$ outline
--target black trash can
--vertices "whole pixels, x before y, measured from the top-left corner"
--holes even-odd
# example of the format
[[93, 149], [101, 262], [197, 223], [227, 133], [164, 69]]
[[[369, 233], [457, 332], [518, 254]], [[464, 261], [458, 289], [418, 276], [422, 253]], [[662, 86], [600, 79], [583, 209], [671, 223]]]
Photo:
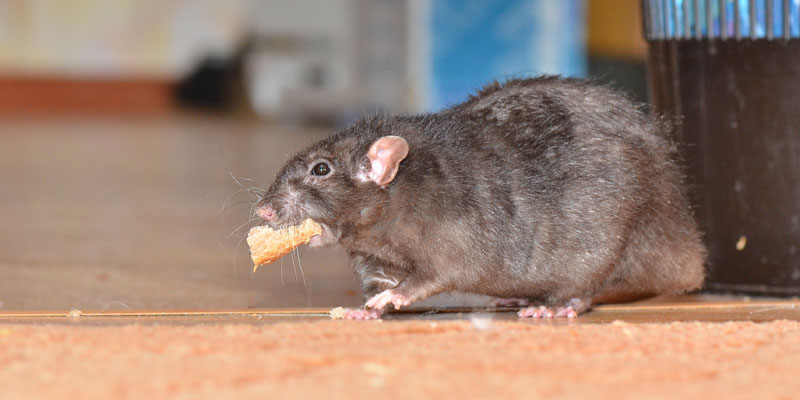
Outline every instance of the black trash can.
[[791, 296], [800, 295], [800, 12], [798, 0], [643, 0], [644, 30], [649, 45], [648, 72], [650, 98], [656, 110], [679, 120], [677, 132], [692, 187], [691, 197], [709, 249], [710, 260], [707, 290]]

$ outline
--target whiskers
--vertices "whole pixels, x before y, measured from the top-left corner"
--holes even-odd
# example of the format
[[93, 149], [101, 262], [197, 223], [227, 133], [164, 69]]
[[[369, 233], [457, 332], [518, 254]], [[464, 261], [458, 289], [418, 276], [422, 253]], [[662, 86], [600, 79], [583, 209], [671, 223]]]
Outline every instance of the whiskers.
[[[220, 223], [225, 222], [226, 228], [231, 227], [231, 219], [237, 220], [234, 228], [221, 241], [218, 235], [218, 241], [228, 257], [232, 259], [234, 279], [237, 280], [237, 267], [240, 262], [240, 252], [245, 253], [242, 249], [250, 230], [255, 226], [266, 224], [264, 220], [256, 214], [256, 208], [266, 192], [266, 188], [255, 184], [253, 179], [238, 177], [229, 172], [230, 179], [238, 187], [226, 198], [220, 211]], [[280, 259], [279, 271], [281, 286], [291, 282], [291, 274], [285, 277], [284, 265], [286, 257], [290, 259], [294, 274], [295, 286], [299, 286], [301, 280], [308, 298], [310, 283], [306, 278], [299, 249], [295, 247], [290, 253]], [[284, 217], [274, 220], [272, 224], [276, 229], [291, 222]], [[237, 239], [232, 255], [228, 254], [233, 237]], [[252, 267], [250, 270], [251, 279], [255, 279]], [[244, 204], [248, 207], [246, 217], [244, 213]], [[252, 265], [247, 261], [247, 267]], [[224, 239], [226, 246], [222, 245]]]
[[[295, 277], [295, 284], [298, 284], [298, 279], [297, 270], [299, 266], [300, 274], [303, 282], [303, 286], [307, 291], [307, 283], [300, 258], [299, 251], [298, 243], [293, 243], [292, 249], [288, 255], [291, 259], [294, 273]], [[290, 227], [289, 230], [291, 231], [297, 228], [295, 227]], [[296, 257], [296, 263], [294, 262]]]
[[[294, 271], [295, 284], [299, 284], [299, 279], [301, 279], [303, 283], [303, 286], [307, 291], [308, 287], [302, 264], [300, 257], [300, 252], [298, 247], [294, 247], [288, 255], [292, 263], [293, 273]], [[281, 285], [284, 286], [285, 284], [283, 268], [284, 264], [285, 256], [280, 259], [280, 275]], [[298, 268], [300, 272], [300, 276], [298, 278]]]
[[[299, 247], [295, 247], [292, 251], [289, 256], [292, 257], [293, 266], [295, 256], [297, 260], [297, 265], [299, 268], [305, 294], [306, 298], [306, 306], [311, 306], [311, 290], [307, 282], [300, 258], [300, 252]], [[297, 284], [297, 272], [295, 269], [295, 284]]]
[[[234, 176], [229, 170], [229, 174], [234, 183], [238, 185], [240, 189], [230, 194], [223, 203], [221, 213], [226, 212], [232, 205], [247, 204], [251, 204], [249, 215], [251, 220], [257, 217], [255, 214], [255, 207], [261, 198], [261, 193], [265, 193], [265, 188], [255, 184], [245, 185], [241, 181], [247, 181], [252, 183], [256, 182], [253, 179]], [[232, 202], [235, 196], [239, 195], [241, 193], [246, 193], [250, 198], [242, 201]]]
[[[239, 225], [227, 234], [227, 239], [238, 237], [238, 241], [234, 249], [232, 257], [218, 236], [218, 243], [228, 257], [232, 259], [234, 279], [237, 280], [237, 270], [236, 268], [240, 249], [245, 241], [247, 234], [252, 227], [259, 225], [262, 221], [256, 214], [256, 207], [262, 196], [265, 191], [263, 187], [256, 185], [254, 180], [250, 178], [235, 176], [232, 172], [228, 171], [231, 180], [239, 189], [229, 194], [223, 203], [220, 212], [220, 225], [228, 225], [222, 221], [236, 206], [247, 204], [249, 208], [245, 222]], [[241, 215], [237, 213], [233, 215]]]
[[[233, 236], [238, 234], [243, 228], [248, 227], [248, 231], [254, 226], [258, 225], [260, 221], [257, 219], [250, 218], [250, 219], [233, 230], [228, 236], [229, 238]], [[247, 235], [242, 235], [243, 238]]]
[[306, 289], [308, 288], [304, 272], [300, 258], [300, 252], [299, 250], [296, 246], [292, 251], [291, 257], [292, 256], [296, 256], [297, 260], [298, 267], [299, 267], [303, 283], [304, 288]]

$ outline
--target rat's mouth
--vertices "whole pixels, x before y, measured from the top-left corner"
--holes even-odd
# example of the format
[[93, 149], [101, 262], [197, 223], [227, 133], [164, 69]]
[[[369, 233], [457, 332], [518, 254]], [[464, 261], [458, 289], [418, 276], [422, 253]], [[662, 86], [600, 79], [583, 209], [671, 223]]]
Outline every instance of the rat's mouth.
[[321, 234], [312, 236], [308, 244], [310, 248], [311, 247], [319, 247], [329, 245], [334, 243], [338, 240], [337, 235], [335, 235], [330, 227], [325, 224], [320, 224], [323, 229]]

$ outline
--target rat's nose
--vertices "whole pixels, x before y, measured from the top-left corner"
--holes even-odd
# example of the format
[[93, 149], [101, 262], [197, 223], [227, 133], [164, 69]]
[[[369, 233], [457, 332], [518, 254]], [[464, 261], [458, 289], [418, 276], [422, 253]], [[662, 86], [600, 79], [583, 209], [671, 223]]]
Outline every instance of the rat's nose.
[[267, 205], [261, 205], [256, 208], [256, 214], [263, 219], [267, 221], [272, 221], [276, 218], [276, 214], [275, 210], [271, 207]]

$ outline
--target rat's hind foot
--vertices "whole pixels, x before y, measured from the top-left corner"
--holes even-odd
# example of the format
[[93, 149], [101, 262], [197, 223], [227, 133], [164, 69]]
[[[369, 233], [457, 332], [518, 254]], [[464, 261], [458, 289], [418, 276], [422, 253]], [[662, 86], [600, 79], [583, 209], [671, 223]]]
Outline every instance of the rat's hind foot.
[[554, 307], [540, 306], [529, 306], [521, 309], [518, 313], [519, 317], [544, 318], [562, 317], [575, 318], [579, 314], [570, 306], [552, 308]]
[[531, 306], [522, 308], [518, 313], [518, 316], [522, 317], [541, 318], [551, 318], [555, 315], [555, 311], [553, 308], [541, 305], [542, 306]]
[[588, 299], [578, 298], [573, 298], [562, 306], [555, 307], [541, 306], [533, 306], [522, 308], [518, 313], [519, 317], [546, 318], [562, 317], [571, 318], [576, 318], [581, 313], [588, 309], [592, 301]]
[[406, 296], [398, 293], [391, 289], [387, 289], [382, 292], [375, 295], [368, 300], [365, 305], [368, 308], [379, 310], [383, 310], [388, 304], [392, 304], [395, 309], [399, 309], [403, 306], [408, 306], [411, 302]]
[[529, 306], [532, 302], [528, 299], [520, 298], [496, 298], [495, 301], [495, 307], [501, 308], [506, 307], [525, 307]]
[[351, 320], [367, 320], [380, 319], [382, 314], [381, 312], [373, 309], [362, 309], [364, 308], [353, 309], [347, 308], [349, 309], [345, 309], [342, 315], [342, 319]]

